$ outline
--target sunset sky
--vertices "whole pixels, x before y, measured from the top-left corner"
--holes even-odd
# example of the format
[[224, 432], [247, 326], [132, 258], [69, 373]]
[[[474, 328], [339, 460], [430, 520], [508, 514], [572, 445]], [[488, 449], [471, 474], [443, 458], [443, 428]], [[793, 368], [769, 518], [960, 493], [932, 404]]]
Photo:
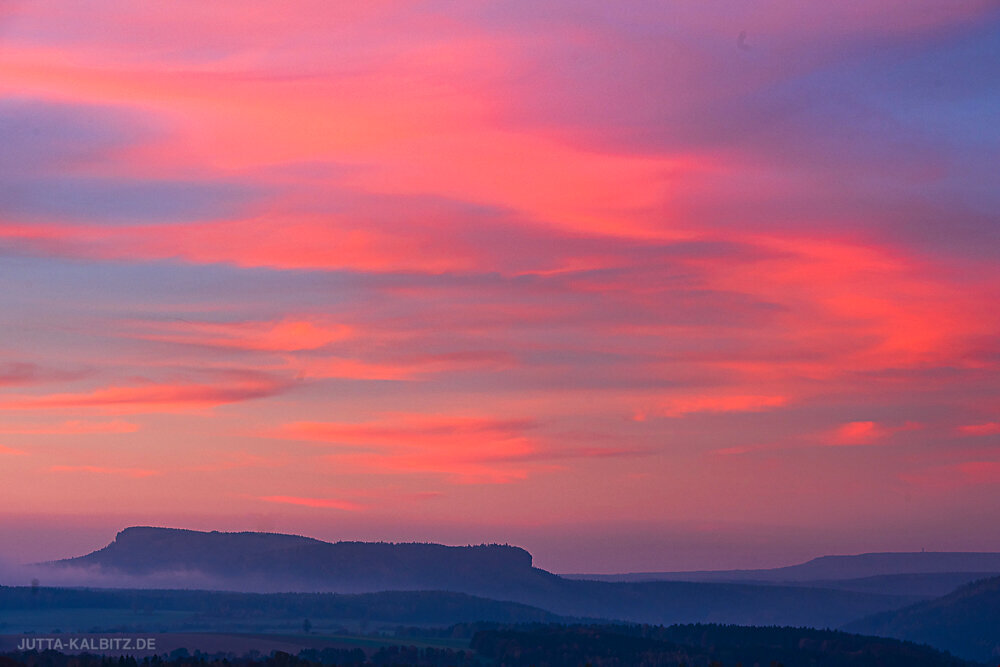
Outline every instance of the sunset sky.
[[0, 0], [0, 559], [23, 561], [74, 555], [101, 546], [128, 524], [303, 533], [325, 539], [516, 543], [532, 551], [537, 565], [559, 572], [774, 566], [826, 553], [890, 550], [1000, 550], [1000, 176], [1000, 2], [928, 0], [477, 1], [264, 2]]

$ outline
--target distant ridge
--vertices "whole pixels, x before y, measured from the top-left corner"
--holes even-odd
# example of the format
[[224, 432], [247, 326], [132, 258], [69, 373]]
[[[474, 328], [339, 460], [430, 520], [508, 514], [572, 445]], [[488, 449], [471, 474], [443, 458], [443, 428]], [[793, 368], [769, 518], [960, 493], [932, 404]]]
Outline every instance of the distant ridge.
[[533, 566], [531, 554], [518, 547], [497, 544], [459, 547], [422, 543], [325, 542], [300, 536], [265, 533], [205, 532], [144, 526], [125, 529], [109, 545], [84, 556], [48, 563], [45, 567], [85, 582], [81, 585], [120, 588], [202, 589], [264, 593], [301, 592], [370, 593], [389, 591], [446, 591], [529, 605], [558, 615], [647, 623], [710, 622], [765, 625], [810, 625], [814, 627], [833, 627], [873, 613], [899, 608], [928, 596], [799, 586], [667, 581], [620, 583], [569, 580]]
[[1000, 574], [1000, 553], [988, 552], [882, 552], [853, 555], [833, 555], [819, 557], [797, 565], [767, 569], [628, 573], [607, 575], [593, 574], [565, 574], [566, 578], [621, 582], [628, 581], [688, 581], [711, 582], [758, 582], [785, 583], [844, 580], [872, 577], [920, 574], [973, 573], [981, 577], [991, 573]]

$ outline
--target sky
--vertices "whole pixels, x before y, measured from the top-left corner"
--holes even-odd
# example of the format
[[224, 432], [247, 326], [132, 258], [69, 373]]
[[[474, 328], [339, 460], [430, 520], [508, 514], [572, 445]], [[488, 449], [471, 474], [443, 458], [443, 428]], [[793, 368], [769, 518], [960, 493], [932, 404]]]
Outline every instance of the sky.
[[836, 3], [763, 0], [639, 1], [635, 0], [272, 2], [0, 1], [0, 557], [21, 562], [75, 555], [102, 546], [127, 524], [295, 532], [326, 539], [516, 543], [532, 551], [537, 565], [561, 573], [778, 566], [826, 553], [902, 550], [1000, 550], [1000, 219], [1000, 2], [972, 0], [846, 0]]

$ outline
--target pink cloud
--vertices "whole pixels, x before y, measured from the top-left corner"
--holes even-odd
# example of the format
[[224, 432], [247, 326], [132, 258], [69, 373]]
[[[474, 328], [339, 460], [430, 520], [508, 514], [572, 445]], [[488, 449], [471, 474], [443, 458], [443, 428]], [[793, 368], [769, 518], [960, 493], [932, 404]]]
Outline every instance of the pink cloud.
[[991, 422], [987, 423], [965, 425], [958, 427], [958, 430], [961, 434], [969, 436], [974, 436], [991, 435], [1000, 433], [1000, 422]]
[[978, 460], [925, 468], [901, 474], [900, 478], [907, 483], [930, 490], [945, 491], [965, 487], [1000, 483], [1000, 461]]
[[227, 452], [216, 461], [188, 467], [190, 471], [215, 473], [225, 471], [247, 468], [258, 468], [275, 469], [289, 464], [289, 457], [285, 455], [275, 456], [264, 456], [242, 451], [244, 452]]
[[420, 379], [430, 375], [458, 371], [494, 371], [512, 367], [516, 364], [511, 354], [499, 352], [456, 352], [450, 353], [417, 355], [399, 358], [390, 361], [376, 361], [339, 357], [309, 357], [293, 360], [290, 364], [302, 378], [329, 378], [403, 381]]
[[833, 430], [829, 435], [825, 436], [825, 444], [836, 446], [849, 446], [874, 444], [885, 440], [896, 433], [917, 430], [924, 428], [921, 424], [910, 422], [897, 426], [889, 426], [873, 421], [856, 421], [845, 423]]
[[710, 453], [720, 456], [738, 456], [750, 453], [761, 451], [777, 449], [781, 449], [782, 445], [743, 445], [723, 448], [714, 450]]
[[145, 340], [203, 346], [241, 349], [255, 351], [296, 351], [317, 349], [336, 341], [340, 341], [355, 335], [351, 326], [319, 323], [304, 319], [287, 318], [274, 322], [211, 322], [145, 321], [132, 323], [136, 331], [127, 335]]
[[183, 412], [208, 408], [272, 396], [286, 389], [287, 383], [268, 376], [252, 373], [223, 373], [216, 383], [160, 383], [152, 382], [128, 386], [112, 386], [93, 390], [88, 392], [9, 397], [0, 400], [0, 410], [59, 410], [92, 409], [102, 413], [117, 414], [160, 412]]
[[118, 420], [107, 422], [92, 422], [77, 420], [72, 420], [53, 424], [23, 425], [10, 425], [0, 426], [0, 433], [27, 435], [75, 435], [98, 434], [118, 434], [133, 433], [139, 431], [141, 427], [137, 424]]
[[1000, 483], [1000, 461], [971, 461], [958, 464], [957, 468], [972, 484]]
[[260, 500], [271, 503], [288, 504], [312, 508], [333, 509], [348, 511], [359, 511], [365, 509], [365, 506], [354, 502], [342, 500], [325, 498], [313, 498], [289, 496], [261, 496]]
[[859, 421], [844, 423], [833, 432], [830, 443], [837, 445], [859, 445], [870, 444], [887, 436], [889, 432], [886, 428], [872, 421]]
[[[488, 499], [495, 518], [562, 513], [575, 520], [739, 513], [748, 520], [783, 521], [790, 515], [854, 518], [846, 488], [869, 506], [915, 450], [949, 447], [947, 439], [913, 448], [830, 449], [906, 441], [896, 416], [995, 399], [999, 317], [1000, 281], [983, 228], [987, 187], [962, 171], [988, 155], [968, 143], [941, 101], [978, 99], [960, 76], [923, 91], [930, 63], [959, 63], [975, 50], [947, 51], [994, 9], [994, 2], [943, 3], [932, 0], [853, 0], [831, 6], [782, 0], [754, 4], [557, 1], [541, 13], [518, 3], [503, 13], [477, 2], [456, 9], [434, 4], [304, 2], [293, 11], [263, 3], [237, 15], [220, 4], [184, 1], [163, 13], [133, 2], [83, 9], [54, 2], [21, 3], [4, 24], [2, 95], [86, 117], [141, 117], [148, 131], [101, 135], [79, 151], [76, 128], [39, 132], [73, 148], [28, 168], [8, 156], [0, 165], [23, 200], [59, 185], [226, 184], [255, 194], [237, 208], [145, 224], [129, 219], [106, 225], [94, 196], [64, 217], [0, 207], [0, 245], [18, 257], [10, 276], [24, 281], [0, 295], [13, 308], [0, 355], [98, 369], [89, 377], [19, 363], [0, 363], [0, 410], [46, 413], [53, 425], [3, 423], [10, 433], [66, 435], [59, 447], [90, 447], [93, 434], [137, 433], [142, 470], [161, 470], [163, 441], [204, 449], [207, 463], [187, 470], [206, 482], [175, 502], [179, 511], [201, 512], [238, 483], [257, 489], [242, 501], [352, 509], [314, 487], [297, 496], [259, 496], [270, 463], [294, 474], [390, 475], [409, 491], [445, 481], [490, 488], [449, 488], [449, 500]], [[20, 479], [1, 478], [29, 507], [50, 509], [72, 495], [112, 507], [133, 498], [107, 484], [108, 499], [80, 492], [91, 479], [66, 476], [42, 494]], [[751, 488], [737, 455], [771, 450], [793, 487], [842, 492], [809, 496]], [[233, 454], [235, 429], [284, 422], [268, 436], [322, 445], [259, 442], [291, 453]], [[995, 475], [989, 461], [934, 469], [924, 476], [966, 484]], [[976, 436], [996, 434], [995, 423], [961, 425], [942, 417], [933, 434]], [[69, 421], [75, 414], [160, 414], [143, 427], [120, 420]], [[864, 475], [817, 463], [872, 455]], [[76, 466], [64, 470], [122, 475], [129, 469]], [[698, 496], [715, 479], [733, 493]], [[218, 373], [234, 358], [253, 373]], [[446, 503], [431, 503], [429, 521], [444, 516]], [[575, 434], [550, 434], [570, 421]], [[378, 387], [350, 380], [395, 380]], [[859, 421], [826, 422], [831, 413]]]
[[[0, 387], [21, 386], [77, 380], [85, 377], [90, 373], [86, 371], [68, 371], [46, 368], [33, 363], [21, 362], [11, 362], [7, 363], [0, 363]], [[0, 228], [0, 237], [2, 237], [2, 228]]]
[[690, 414], [706, 412], [757, 412], [775, 409], [786, 405], [789, 401], [789, 397], [780, 395], [694, 395], [668, 399], [663, 402], [660, 409], [665, 416], [672, 417], [680, 417]]
[[269, 434], [273, 437], [323, 443], [347, 449], [332, 456], [334, 460], [374, 472], [411, 473], [438, 473], [447, 475], [462, 483], [505, 483], [525, 478], [529, 470], [519, 463], [539, 451], [540, 443], [526, 433], [535, 425], [530, 420], [502, 420], [478, 417], [439, 415], [386, 415], [382, 420], [375, 422], [353, 423], [337, 422], [303, 422], [287, 424]]
[[134, 468], [111, 467], [88, 465], [57, 465], [49, 467], [49, 470], [55, 472], [84, 473], [127, 477], [134, 478], [144, 478], [159, 475], [159, 471], [147, 469]]

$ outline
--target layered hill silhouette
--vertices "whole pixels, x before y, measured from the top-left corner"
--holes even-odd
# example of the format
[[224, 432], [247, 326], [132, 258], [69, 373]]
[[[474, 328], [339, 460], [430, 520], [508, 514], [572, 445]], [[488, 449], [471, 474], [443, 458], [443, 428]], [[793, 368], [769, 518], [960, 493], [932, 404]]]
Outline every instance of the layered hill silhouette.
[[581, 619], [569, 619], [527, 605], [491, 600], [459, 593], [435, 591], [405, 591], [359, 594], [297, 593], [244, 593], [217, 591], [65, 588], [0, 586], [0, 633], [46, 632], [57, 626], [67, 632], [111, 631], [116, 630], [175, 632], [297, 632], [305, 618], [318, 628], [358, 626], [362, 621], [366, 627], [406, 625], [425, 626], [446, 626], [458, 623], [487, 622], [506, 624], [567, 622]]
[[929, 598], [945, 595], [965, 584], [1000, 574], [1000, 553], [952, 552], [913, 552], [909, 553], [874, 553], [840, 556], [823, 556], [800, 564], [770, 569], [671, 572], [645, 572], [605, 575], [577, 574], [562, 575], [567, 578], [615, 582], [681, 581], [696, 582], [772, 584], [833, 589], [848, 591]]
[[579, 574], [563, 575], [569, 578], [611, 581], [652, 581], [656, 580], [718, 582], [748, 582], [788, 583], [820, 581], [838, 581], [886, 576], [966, 573], [980, 578], [989, 574], [1000, 575], [1000, 553], [984, 552], [894, 552], [890, 553], [870, 553], [855, 555], [833, 555], [819, 557], [797, 565], [768, 569], [724, 570], [631, 573], [608, 575]]
[[143, 577], [159, 583], [173, 575], [179, 583], [171, 587], [264, 592], [320, 592], [363, 593], [385, 591], [447, 591], [533, 606], [558, 615], [663, 624], [701, 622], [752, 624], [785, 624], [834, 627], [860, 617], [905, 606], [920, 597], [797, 586], [672, 581], [612, 582], [567, 579], [533, 566], [531, 554], [520, 548], [504, 545], [457, 547], [419, 543], [402, 544], [349, 542], [331, 543], [299, 536], [258, 533], [223, 533], [134, 526], [120, 532], [112, 544], [88, 555], [47, 564], [49, 570], [74, 571], [95, 577], [101, 586], [142, 587]]
[[844, 625], [844, 631], [877, 635], [924, 643], [970, 660], [995, 664], [1000, 663], [1000, 576], [968, 584], [943, 597], [919, 603], [896, 611], [883, 613]]

